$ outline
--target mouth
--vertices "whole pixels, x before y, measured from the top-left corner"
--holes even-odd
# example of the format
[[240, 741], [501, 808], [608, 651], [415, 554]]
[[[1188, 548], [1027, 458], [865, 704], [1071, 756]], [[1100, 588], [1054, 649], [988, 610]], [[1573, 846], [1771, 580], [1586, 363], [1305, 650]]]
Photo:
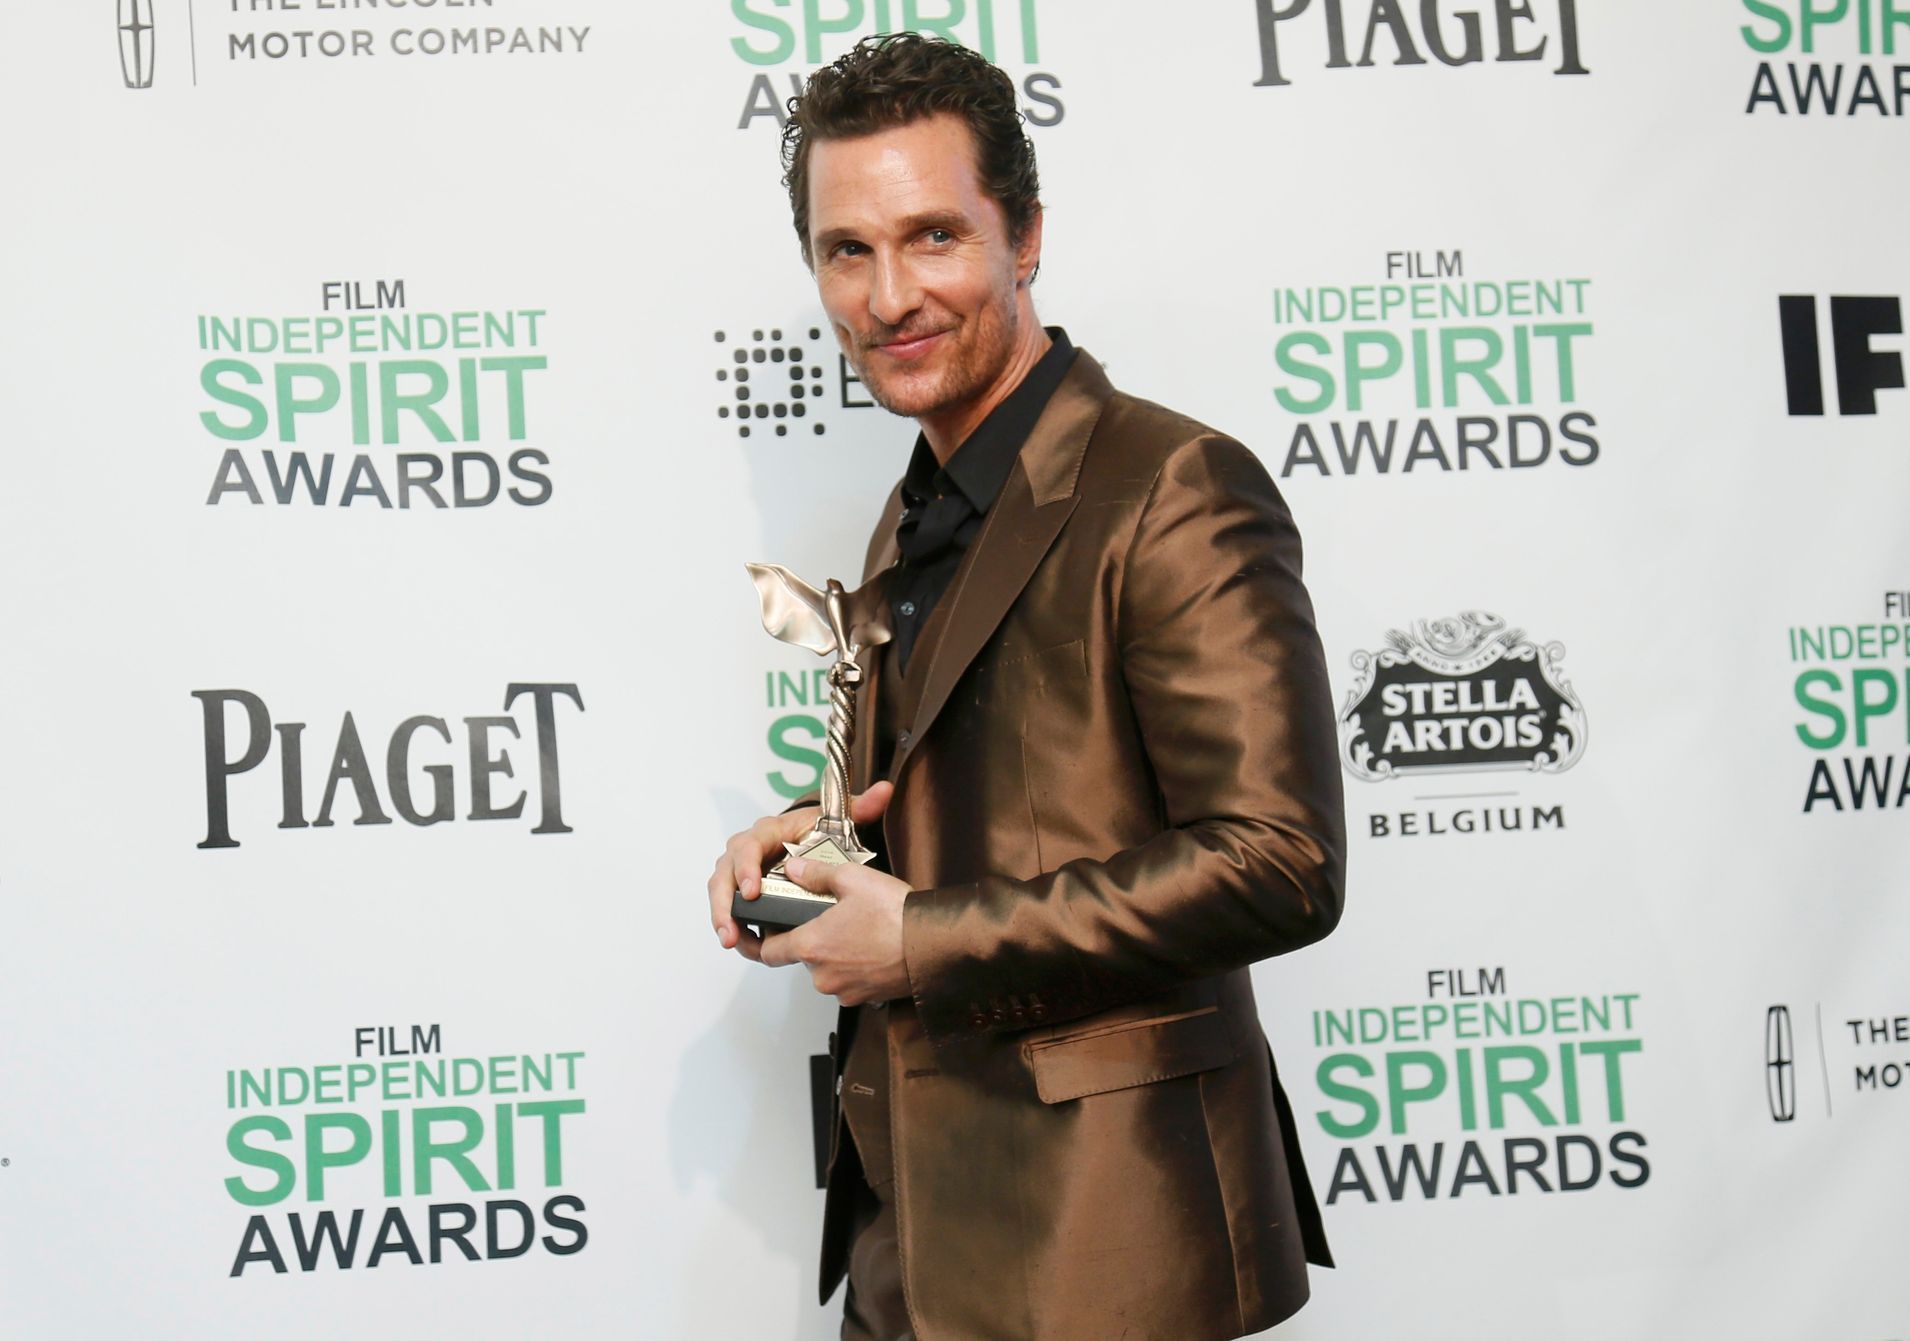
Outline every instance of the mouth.
[[886, 342], [879, 342], [873, 346], [875, 351], [898, 361], [911, 361], [921, 358], [933, 349], [946, 335], [947, 331], [935, 331]]

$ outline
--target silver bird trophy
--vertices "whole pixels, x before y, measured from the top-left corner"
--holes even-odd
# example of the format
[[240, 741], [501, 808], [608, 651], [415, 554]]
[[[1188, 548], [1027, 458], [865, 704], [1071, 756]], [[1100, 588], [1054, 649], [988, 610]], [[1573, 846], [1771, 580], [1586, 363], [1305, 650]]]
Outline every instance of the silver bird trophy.
[[[826, 766], [821, 782], [821, 814], [815, 825], [796, 842], [784, 844], [789, 856], [834, 864], [867, 863], [876, 855], [859, 841], [848, 812], [851, 789], [850, 754], [855, 728], [855, 690], [864, 677], [860, 654], [891, 639], [879, 578], [850, 593], [832, 578], [821, 592], [780, 565], [747, 564], [761, 601], [763, 626], [775, 639], [838, 658], [829, 670], [830, 708], [826, 736]], [[732, 918], [768, 931], [793, 928], [814, 918], [834, 904], [834, 896], [808, 891], [785, 877], [784, 858], [763, 874], [759, 898], [746, 901], [738, 891], [732, 901]]]

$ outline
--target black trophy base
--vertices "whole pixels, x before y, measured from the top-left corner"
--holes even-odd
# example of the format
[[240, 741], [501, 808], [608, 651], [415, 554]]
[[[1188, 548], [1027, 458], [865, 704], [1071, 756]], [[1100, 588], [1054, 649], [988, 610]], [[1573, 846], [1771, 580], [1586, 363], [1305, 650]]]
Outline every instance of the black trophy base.
[[757, 927], [762, 935], [789, 930], [813, 919], [834, 905], [835, 899], [805, 891], [789, 882], [771, 876], [765, 878], [759, 898], [746, 901], [739, 892], [733, 896], [731, 910], [732, 920]]

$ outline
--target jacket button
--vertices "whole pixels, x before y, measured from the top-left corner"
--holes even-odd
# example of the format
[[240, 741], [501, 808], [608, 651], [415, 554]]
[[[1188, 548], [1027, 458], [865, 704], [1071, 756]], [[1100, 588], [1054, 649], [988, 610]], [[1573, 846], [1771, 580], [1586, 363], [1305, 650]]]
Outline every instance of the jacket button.
[[911, 738], [910, 732], [904, 728], [903, 730], [898, 731], [896, 739], [899, 748], [907, 748]]

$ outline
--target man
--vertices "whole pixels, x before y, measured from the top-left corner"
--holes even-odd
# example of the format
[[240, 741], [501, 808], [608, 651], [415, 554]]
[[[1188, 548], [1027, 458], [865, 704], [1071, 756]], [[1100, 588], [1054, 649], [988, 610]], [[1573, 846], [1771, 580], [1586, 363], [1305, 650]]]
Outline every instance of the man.
[[1260, 1027], [1246, 965], [1327, 935], [1341, 912], [1344, 840], [1330, 693], [1289, 516], [1266, 472], [1245, 448], [1181, 416], [1114, 391], [1092, 359], [1036, 320], [1030, 291], [1043, 236], [1035, 166], [1007, 76], [963, 48], [906, 34], [864, 41], [793, 99], [783, 155], [796, 230], [841, 347], [876, 400], [920, 426], [914, 457], [873, 536], [868, 573], [884, 571], [896, 638], [871, 656], [858, 710], [857, 778], [877, 778], [851, 809], [887, 868], [791, 862], [791, 878], [840, 902], [803, 927], [759, 941], [730, 917], [731, 891], [758, 894], [764, 865], [813, 822], [813, 806], [766, 819], [731, 839], [708, 885], [719, 942], [767, 965], [806, 964], [816, 988], [841, 1002], [840, 1100], [825, 1215], [821, 1293], [849, 1275], [843, 1337], [926, 1341], [1234, 1338], [1273, 1325], [1307, 1299], [1306, 1262], [1330, 1263], [1291, 1116]]

